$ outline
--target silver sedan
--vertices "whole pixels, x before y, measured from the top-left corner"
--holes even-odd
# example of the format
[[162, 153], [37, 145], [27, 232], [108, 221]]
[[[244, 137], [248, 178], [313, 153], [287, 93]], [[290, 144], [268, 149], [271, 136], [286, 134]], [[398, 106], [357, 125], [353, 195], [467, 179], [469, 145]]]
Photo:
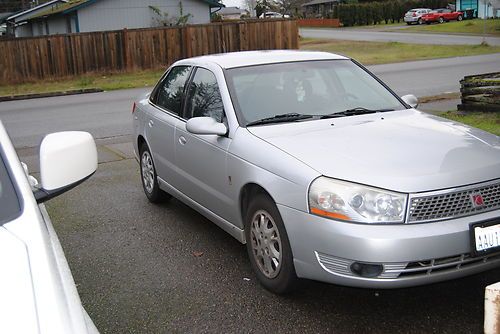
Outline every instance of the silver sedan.
[[134, 146], [140, 166], [144, 191], [150, 202], [158, 202], [174, 196], [201, 213], [246, 246], [252, 267], [261, 285], [276, 293], [290, 292], [300, 277], [356, 287], [393, 288], [419, 285], [465, 276], [500, 266], [500, 138], [489, 133], [417, 111], [417, 99], [412, 94], [400, 98], [371, 73], [351, 59], [330, 53], [289, 51], [267, 51], [234, 53], [199, 57], [178, 61], [169, 68], [153, 90], [133, 105]]

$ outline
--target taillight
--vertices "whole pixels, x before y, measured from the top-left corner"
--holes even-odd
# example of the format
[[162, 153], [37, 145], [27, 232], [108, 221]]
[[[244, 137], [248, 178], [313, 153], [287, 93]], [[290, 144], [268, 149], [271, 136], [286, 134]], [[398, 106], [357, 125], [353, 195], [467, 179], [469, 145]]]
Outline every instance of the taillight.
[[133, 105], [132, 110], [132, 114], [135, 112], [136, 108], [136, 102], [134, 102]]

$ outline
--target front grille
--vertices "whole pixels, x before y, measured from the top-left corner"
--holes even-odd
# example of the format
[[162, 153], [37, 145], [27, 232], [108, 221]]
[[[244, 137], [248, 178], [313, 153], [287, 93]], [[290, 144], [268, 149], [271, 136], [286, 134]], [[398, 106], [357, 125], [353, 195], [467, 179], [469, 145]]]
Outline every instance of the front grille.
[[[466, 268], [496, 261], [500, 262], [500, 254], [494, 254], [477, 257], [472, 257], [468, 254], [459, 254], [459, 255], [443, 258], [433, 259], [415, 262], [387, 263], [382, 263], [384, 268], [383, 272], [376, 278], [379, 279], [395, 279], [407, 277], [412, 277], [425, 275], [427, 276], [446, 271], [457, 271]], [[316, 252], [316, 256], [318, 261], [323, 268], [330, 273], [345, 276], [360, 277], [350, 271], [350, 266], [355, 261], [336, 257], [327, 254]]]
[[[500, 183], [498, 183], [479, 187], [471, 188], [464, 190], [425, 196], [411, 198], [408, 217], [408, 222], [420, 222], [437, 220], [467, 216], [489, 211], [500, 208]], [[485, 204], [479, 207], [475, 207], [470, 195], [477, 195], [481, 195]]]
[[398, 278], [421, 275], [431, 275], [443, 271], [458, 270], [483, 263], [500, 260], [500, 254], [495, 254], [478, 257], [472, 257], [468, 254], [463, 254], [451, 257], [408, 263], [404, 270], [399, 271]]

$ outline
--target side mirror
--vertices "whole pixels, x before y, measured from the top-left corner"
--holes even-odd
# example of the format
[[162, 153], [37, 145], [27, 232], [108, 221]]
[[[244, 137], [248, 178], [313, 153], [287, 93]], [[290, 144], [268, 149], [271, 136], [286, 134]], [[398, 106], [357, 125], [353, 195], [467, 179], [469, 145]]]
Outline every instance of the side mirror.
[[43, 140], [40, 147], [40, 165], [41, 187], [33, 193], [38, 203], [42, 203], [67, 191], [73, 188], [91, 176], [97, 170], [97, 149], [93, 138], [89, 133], [85, 132], [69, 131], [71, 132], [60, 132], [47, 135]]
[[407, 95], [405, 95], [401, 97], [402, 100], [411, 107], [413, 108], [417, 108], [418, 104], [419, 105], [417, 97], [411, 94]]
[[217, 135], [221, 136], [226, 135], [227, 131], [227, 127], [223, 123], [219, 123], [211, 117], [195, 117], [188, 120], [186, 124], [186, 128], [188, 132], [195, 134], [204, 135]]

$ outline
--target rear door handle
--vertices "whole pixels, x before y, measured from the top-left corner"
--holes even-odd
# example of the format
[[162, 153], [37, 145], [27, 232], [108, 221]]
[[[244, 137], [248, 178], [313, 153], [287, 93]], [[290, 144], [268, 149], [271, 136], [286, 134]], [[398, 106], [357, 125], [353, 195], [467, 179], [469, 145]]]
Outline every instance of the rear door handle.
[[153, 127], [154, 123], [153, 120], [149, 120], [148, 125], [150, 128]]
[[185, 137], [184, 136], [180, 136], [179, 139], [178, 138], [180, 144], [182, 145], [186, 144], [187, 141]]

